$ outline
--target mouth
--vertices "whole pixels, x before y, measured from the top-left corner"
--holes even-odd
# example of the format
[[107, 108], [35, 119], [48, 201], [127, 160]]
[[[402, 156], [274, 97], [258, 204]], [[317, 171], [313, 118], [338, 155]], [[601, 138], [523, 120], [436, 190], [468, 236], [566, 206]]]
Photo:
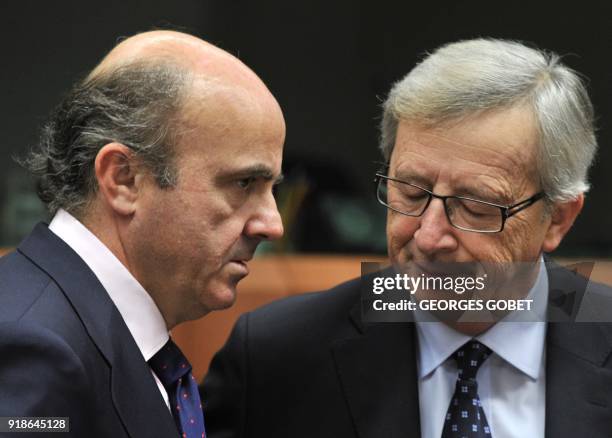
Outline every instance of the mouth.
[[250, 258], [246, 259], [236, 259], [230, 260], [229, 264], [245, 276], [249, 274], [249, 269], [247, 264], [250, 259]]
[[437, 276], [444, 275], [446, 272], [439, 264], [421, 261], [411, 260], [408, 264], [412, 264], [418, 273], [424, 274], [427, 276]]
[[474, 276], [477, 271], [475, 264], [471, 262], [470, 263], [462, 262], [428, 262], [411, 260], [411, 263], [415, 266], [417, 271], [427, 276], [438, 277]]

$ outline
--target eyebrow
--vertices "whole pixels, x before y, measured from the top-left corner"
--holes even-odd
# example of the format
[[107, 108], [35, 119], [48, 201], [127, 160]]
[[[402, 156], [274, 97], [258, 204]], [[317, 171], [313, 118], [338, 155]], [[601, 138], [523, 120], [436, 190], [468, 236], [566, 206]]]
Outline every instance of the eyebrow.
[[[457, 196], [467, 197], [475, 200], [479, 200], [501, 205], [508, 204], [510, 201], [505, 193], [498, 192], [483, 184], [484, 185], [477, 186], [468, 184], [454, 189], [452, 195]], [[432, 190], [432, 182], [426, 177], [421, 175], [415, 174], [408, 170], [400, 169], [393, 177], [400, 180], [413, 184], [426, 189]]]
[[402, 181], [417, 185], [423, 188], [431, 189], [432, 185], [430, 181], [425, 176], [415, 174], [409, 171], [403, 170], [398, 170], [392, 177]]
[[282, 173], [275, 175], [274, 171], [267, 165], [262, 163], [258, 163], [240, 169], [229, 171], [225, 176], [225, 178], [230, 179], [250, 178], [249, 177], [255, 178], [259, 178], [263, 179], [267, 181], [274, 181], [274, 184], [278, 184], [282, 181], [284, 177]]
[[462, 188], [459, 188], [455, 194], [457, 196], [462, 196], [470, 198], [477, 200], [484, 201], [492, 203], [501, 205], [505, 205], [509, 203], [506, 194], [499, 191], [495, 191], [486, 186], [474, 187], [476, 186], [466, 186]]

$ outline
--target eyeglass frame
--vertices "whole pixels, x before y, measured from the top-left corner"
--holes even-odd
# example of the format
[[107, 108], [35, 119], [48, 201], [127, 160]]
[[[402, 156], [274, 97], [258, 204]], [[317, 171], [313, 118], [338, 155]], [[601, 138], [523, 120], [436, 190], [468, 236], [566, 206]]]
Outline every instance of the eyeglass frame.
[[[414, 184], [376, 172], [374, 180], [376, 197], [380, 204], [391, 210], [409, 217], [419, 217], [423, 215], [429, 206], [433, 198], [442, 200], [446, 217], [450, 225], [463, 231], [479, 233], [498, 233], [503, 231], [507, 219], [513, 216], [527, 208], [546, 196], [544, 191], [541, 191], [524, 200], [508, 206], [463, 196], [451, 195], [439, 195], [429, 190]], [[495, 231], [481, 230], [475, 230], [461, 227], [453, 223], [450, 217], [446, 202], [450, 198], [467, 200], [499, 208], [502, 220], [500, 229]], [[396, 182], [409, 185], [424, 191], [429, 195], [426, 203], [419, 215], [411, 215], [396, 209], [385, 203], [378, 196], [379, 186], [383, 180]]]

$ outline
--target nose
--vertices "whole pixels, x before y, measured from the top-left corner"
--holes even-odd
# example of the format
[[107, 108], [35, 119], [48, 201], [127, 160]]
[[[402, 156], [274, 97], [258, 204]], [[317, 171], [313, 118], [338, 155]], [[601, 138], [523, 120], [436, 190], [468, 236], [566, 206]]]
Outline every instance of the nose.
[[414, 234], [414, 238], [417, 248], [424, 254], [428, 256], [434, 256], [439, 253], [452, 252], [457, 248], [458, 243], [453, 233], [453, 227], [449, 222], [444, 209], [444, 204], [442, 200], [433, 198], [426, 210], [420, 218], [419, 228]]
[[265, 201], [257, 206], [255, 212], [246, 224], [245, 227], [245, 234], [250, 237], [257, 238], [261, 240], [276, 240], [283, 236], [284, 230], [281, 216], [277, 208], [276, 202], [272, 194], [270, 193]]

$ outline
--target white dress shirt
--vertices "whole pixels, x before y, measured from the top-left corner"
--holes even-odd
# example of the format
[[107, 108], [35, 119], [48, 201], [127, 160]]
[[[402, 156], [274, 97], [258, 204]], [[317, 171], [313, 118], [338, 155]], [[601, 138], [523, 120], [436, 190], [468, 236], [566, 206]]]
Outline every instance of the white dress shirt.
[[[158, 308], [150, 296], [128, 270], [102, 242], [81, 223], [66, 211], [60, 209], [54, 217], [48, 228], [72, 248], [91, 269], [102, 285], [119, 311], [146, 362], [169, 340], [169, 334], [164, 320]], [[169, 408], [168, 395], [163, 385], [155, 374], [151, 371], [164, 400]]]
[[[490, 348], [493, 353], [482, 365], [477, 374], [478, 392], [493, 438], [503, 438], [544, 437], [545, 425], [545, 348], [546, 324], [542, 318], [527, 319], [515, 312], [509, 315], [485, 332], [474, 338]], [[441, 438], [445, 418], [457, 379], [457, 368], [453, 353], [472, 338], [453, 329], [441, 322], [421, 322], [416, 323], [418, 339], [418, 379], [421, 429], [423, 438]], [[540, 272], [527, 298], [534, 298], [534, 308], [539, 315], [545, 313], [548, 294], [548, 278], [543, 260], [540, 260]], [[532, 322], [515, 322], [528, 320]]]

